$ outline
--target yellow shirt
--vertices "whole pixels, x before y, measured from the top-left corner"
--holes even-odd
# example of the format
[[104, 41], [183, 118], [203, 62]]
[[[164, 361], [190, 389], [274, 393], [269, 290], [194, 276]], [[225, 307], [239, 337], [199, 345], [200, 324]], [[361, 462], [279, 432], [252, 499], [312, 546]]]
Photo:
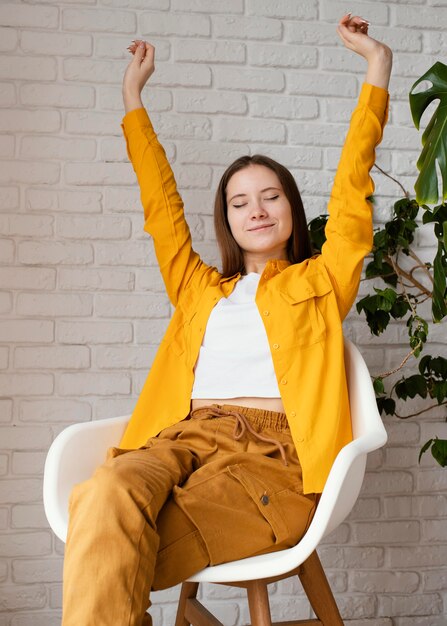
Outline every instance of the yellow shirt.
[[[321, 492], [336, 455], [352, 438], [349, 404], [344, 366], [342, 322], [356, 298], [364, 257], [371, 251], [373, 242], [372, 207], [367, 199], [375, 189], [369, 173], [375, 159], [375, 148], [380, 141], [388, 115], [388, 91], [365, 83], [362, 87], [357, 106], [353, 113], [328, 206], [327, 239], [320, 254], [297, 264], [279, 260], [268, 261], [260, 280], [256, 296], [256, 303], [265, 325], [281, 396], [302, 467], [304, 493]], [[165, 428], [185, 418], [189, 412], [195, 365], [210, 312], [219, 299], [231, 293], [241, 274], [224, 279], [217, 269], [204, 263], [192, 248], [190, 231], [184, 218], [183, 205], [169, 164], [145, 110], [141, 108], [127, 113], [122, 124], [129, 155], [138, 178], [145, 215], [145, 229], [153, 238], [157, 257], [169, 297], [175, 310], [120, 445], [125, 448], [137, 448]]]

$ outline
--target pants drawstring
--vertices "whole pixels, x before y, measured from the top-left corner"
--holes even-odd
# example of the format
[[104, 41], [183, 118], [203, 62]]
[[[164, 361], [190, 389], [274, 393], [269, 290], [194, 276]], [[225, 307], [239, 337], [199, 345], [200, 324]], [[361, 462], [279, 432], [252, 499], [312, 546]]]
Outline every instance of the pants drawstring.
[[224, 410], [216, 406], [211, 406], [209, 407], [201, 407], [192, 411], [190, 414], [191, 419], [205, 419], [211, 417], [224, 417], [228, 416], [233, 417], [236, 419], [235, 427], [233, 433], [233, 438], [236, 440], [240, 440], [244, 435], [248, 431], [254, 438], [267, 443], [272, 443], [277, 446], [282, 458], [284, 465], [288, 465], [284, 448], [281, 442], [275, 439], [266, 437], [256, 431], [252, 426], [245, 415], [237, 411]]

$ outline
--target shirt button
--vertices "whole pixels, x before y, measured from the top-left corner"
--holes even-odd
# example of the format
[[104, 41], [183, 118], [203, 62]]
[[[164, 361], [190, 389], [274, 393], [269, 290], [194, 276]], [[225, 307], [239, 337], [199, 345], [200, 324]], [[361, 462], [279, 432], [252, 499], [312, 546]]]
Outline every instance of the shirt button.
[[269, 504], [269, 498], [267, 494], [265, 494], [261, 496], [261, 501], [263, 505], [265, 505]]
[[263, 313], [264, 316], [268, 316], [269, 315], [269, 311], [267, 310], [266, 309]]
[[280, 344], [276, 343], [274, 345], [273, 343], [273, 348], [275, 349], [279, 349], [279, 345]]
[[283, 378], [281, 381], [282, 386], [283, 385], [286, 385], [287, 383], [287, 379]]

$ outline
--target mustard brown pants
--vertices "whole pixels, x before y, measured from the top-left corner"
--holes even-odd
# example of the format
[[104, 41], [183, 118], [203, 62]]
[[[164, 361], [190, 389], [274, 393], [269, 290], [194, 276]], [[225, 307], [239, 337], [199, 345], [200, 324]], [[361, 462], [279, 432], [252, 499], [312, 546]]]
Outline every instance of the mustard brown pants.
[[111, 448], [105, 463], [97, 469], [92, 478], [74, 487], [70, 500], [70, 515], [64, 565], [63, 626], [141, 626], [151, 624], [150, 617], [145, 614], [149, 604], [149, 592], [176, 585], [204, 567], [293, 546], [307, 529], [315, 509], [315, 494], [303, 496], [301, 468], [284, 413], [228, 405], [213, 405], [193, 411], [189, 417], [150, 439], [144, 447], [129, 451]]

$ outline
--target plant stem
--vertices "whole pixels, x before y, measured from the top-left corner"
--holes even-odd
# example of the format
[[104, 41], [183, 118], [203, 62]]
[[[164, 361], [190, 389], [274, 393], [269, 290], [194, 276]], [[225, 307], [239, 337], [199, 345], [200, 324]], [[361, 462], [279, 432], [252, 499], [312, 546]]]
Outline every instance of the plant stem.
[[439, 404], [435, 404], [425, 408], [418, 412], [411, 414], [403, 416], [398, 414], [395, 412], [394, 414], [397, 418], [402, 419], [407, 419], [421, 414], [425, 412], [435, 408], [439, 406], [447, 405], [447, 401], [446, 401]]
[[375, 163], [374, 166], [375, 167], [383, 174], [395, 182], [402, 190], [406, 198], [409, 198], [410, 196], [409, 192], [405, 190], [405, 189], [401, 183], [396, 179], [386, 172], [380, 167]]
[[421, 347], [421, 346], [420, 342], [417, 346], [406, 355], [401, 363], [395, 368], [387, 372], [376, 375], [375, 378], [379, 378], [378, 377], [382, 379], [387, 377], [391, 375], [400, 370], [414, 353], [415, 351]]
[[412, 269], [411, 273], [417, 269], [418, 268], [419, 268], [423, 269], [433, 284], [434, 280], [433, 277], [430, 272], [425, 263], [422, 262], [419, 258], [414, 251], [409, 248], [408, 252], [411, 257], [416, 261], [418, 265], [414, 268]]
[[385, 258], [386, 262], [387, 261], [394, 267], [397, 274], [403, 276], [408, 280], [423, 293], [429, 297], [433, 297], [432, 292], [428, 290], [425, 286], [415, 279], [407, 272], [400, 267], [388, 254]]

